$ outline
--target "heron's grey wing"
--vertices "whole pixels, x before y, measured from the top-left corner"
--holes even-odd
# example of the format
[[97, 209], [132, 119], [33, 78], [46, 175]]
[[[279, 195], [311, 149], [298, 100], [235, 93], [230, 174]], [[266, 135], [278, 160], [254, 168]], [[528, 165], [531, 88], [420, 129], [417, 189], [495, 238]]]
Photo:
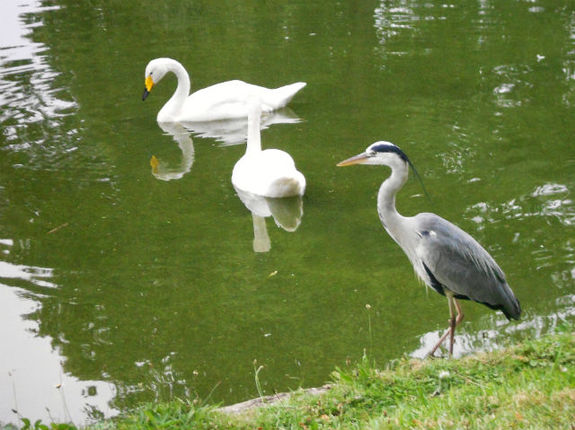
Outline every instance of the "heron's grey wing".
[[490, 255], [475, 239], [455, 225], [436, 215], [424, 213], [419, 215], [414, 219], [418, 235], [418, 242], [416, 246], [416, 253], [421, 260], [428, 275], [437, 283], [454, 294], [456, 298], [469, 299], [486, 305], [494, 309], [502, 310], [507, 317], [518, 319], [520, 312], [519, 303], [507, 283], [504, 273]]

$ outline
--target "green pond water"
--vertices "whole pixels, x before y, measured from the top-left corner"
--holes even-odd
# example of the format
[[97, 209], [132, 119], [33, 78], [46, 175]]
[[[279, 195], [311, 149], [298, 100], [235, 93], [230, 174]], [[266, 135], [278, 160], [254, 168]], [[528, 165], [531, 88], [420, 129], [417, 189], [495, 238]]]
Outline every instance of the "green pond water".
[[[388, 140], [402, 147], [418, 169], [430, 196], [429, 200], [412, 177], [396, 199], [403, 215], [432, 210], [476, 236], [500, 264], [523, 307], [522, 321], [509, 323], [502, 314], [475, 303], [463, 302], [466, 318], [456, 337], [457, 356], [548, 332], [575, 313], [575, 3], [551, 0], [509, 1], [247, 1], [3, 0], [0, 11], [0, 424], [15, 423], [20, 416], [81, 423], [122, 412], [141, 402], [186, 397], [228, 404], [258, 396], [253, 370], [263, 364], [258, 376], [265, 394], [324, 384], [334, 367], [358, 360], [365, 351], [380, 365], [404, 355], [422, 357], [447, 326], [447, 300], [419, 284], [405, 255], [383, 230], [376, 211], [377, 189], [390, 170], [382, 166], [335, 168], [336, 163], [360, 152], [376, 140]], [[233, 78], [271, 87], [304, 80], [308, 85], [294, 98], [289, 110], [271, 118], [261, 136], [264, 148], [281, 148], [292, 155], [309, 186], [301, 202], [276, 203], [276, 218], [255, 219], [230, 184], [232, 168], [244, 152], [244, 123], [161, 128], [154, 118], [175, 89], [175, 77], [166, 77], [142, 103], [145, 65], [155, 57], [175, 57], [191, 73], [193, 90]], [[155, 172], [149, 164], [153, 156], [160, 164]]]

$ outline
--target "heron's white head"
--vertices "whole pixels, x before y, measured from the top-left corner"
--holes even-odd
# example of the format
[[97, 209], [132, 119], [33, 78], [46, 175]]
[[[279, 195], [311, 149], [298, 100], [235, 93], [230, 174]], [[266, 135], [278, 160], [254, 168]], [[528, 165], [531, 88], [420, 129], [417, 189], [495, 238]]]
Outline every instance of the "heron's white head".
[[145, 89], [142, 98], [144, 101], [148, 95], [151, 91], [154, 85], [158, 83], [165, 75], [168, 71], [167, 63], [172, 60], [165, 58], [157, 58], [150, 61], [146, 67], [145, 72]]
[[377, 165], [385, 165], [391, 168], [392, 170], [405, 171], [405, 178], [407, 178], [407, 170], [410, 166], [415, 176], [420, 183], [426, 196], [430, 199], [429, 195], [426, 190], [422, 180], [414, 166], [405, 153], [397, 146], [392, 143], [384, 141], [379, 141], [372, 144], [366, 148], [365, 152], [347, 159], [337, 164], [337, 166], [347, 166], [356, 164]]
[[409, 160], [406, 154], [397, 146], [392, 143], [384, 141], [379, 141], [372, 144], [366, 148], [365, 152], [362, 153], [347, 159], [337, 164], [337, 166], [347, 166], [356, 164], [377, 165], [385, 165], [391, 167], [409, 164]]

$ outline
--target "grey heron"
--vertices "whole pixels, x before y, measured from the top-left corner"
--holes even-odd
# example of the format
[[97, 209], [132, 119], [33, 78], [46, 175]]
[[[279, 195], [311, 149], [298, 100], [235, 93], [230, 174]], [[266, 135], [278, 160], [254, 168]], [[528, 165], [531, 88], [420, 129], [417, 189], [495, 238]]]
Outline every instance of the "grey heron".
[[471, 300], [485, 305], [494, 310], [501, 310], [508, 319], [519, 319], [521, 311], [520, 304], [508, 284], [504, 273], [488, 252], [471, 236], [455, 225], [433, 213], [420, 213], [411, 217], [402, 216], [397, 210], [395, 204], [396, 194], [404, 185], [408, 177], [409, 166], [413, 166], [405, 153], [397, 146], [389, 142], [379, 141], [371, 145], [362, 153], [338, 163], [337, 166], [347, 166], [356, 164], [383, 165], [391, 167], [391, 174], [381, 185], [378, 193], [377, 206], [380, 219], [387, 232], [406, 254], [414, 268], [416, 274], [425, 284], [446, 297], [449, 305], [450, 317], [449, 327], [428, 355], [432, 356], [445, 339], [450, 336], [449, 352], [452, 356], [455, 330], [464, 316], [457, 299]]

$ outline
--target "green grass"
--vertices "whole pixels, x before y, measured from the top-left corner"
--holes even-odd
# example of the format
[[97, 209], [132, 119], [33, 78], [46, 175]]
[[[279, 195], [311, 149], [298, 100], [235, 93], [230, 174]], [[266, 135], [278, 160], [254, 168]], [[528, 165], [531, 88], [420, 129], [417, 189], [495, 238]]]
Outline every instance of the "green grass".
[[573, 429], [575, 421], [575, 335], [569, 330], [493, 352], [480, 353], [460, 359], [399, 360], [380, 371], [366, 356], [356, 365], [332, 373], [332, 388], [318, 397], [298, 390], [287, 400], [274, 404], [248, 410], [236, 415], [223, 414], [216, 407], [203, 405], [188, 401], [179, 401], [163, 404], [146, 405], [125, 416], [94, 425], [89, 429], [260, 429], [387, 429], [404, 428], [429, 429]]

